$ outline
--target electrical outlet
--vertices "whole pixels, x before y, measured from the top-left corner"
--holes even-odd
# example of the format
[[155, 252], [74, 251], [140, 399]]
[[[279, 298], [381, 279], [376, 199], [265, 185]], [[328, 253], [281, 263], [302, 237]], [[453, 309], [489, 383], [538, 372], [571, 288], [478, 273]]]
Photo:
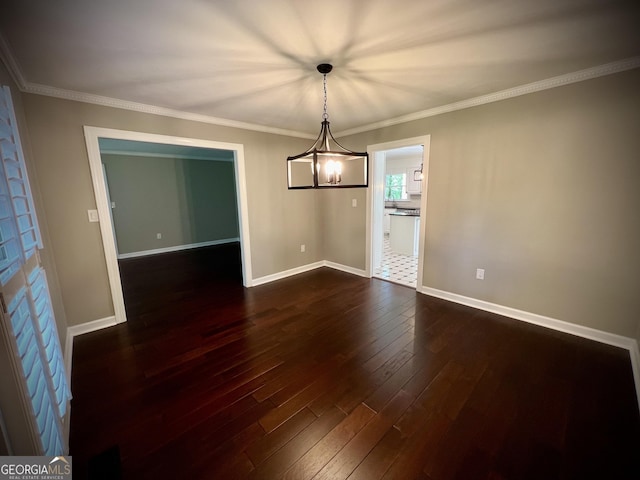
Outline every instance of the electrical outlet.
[[483, 280], [484, 280], [485, 270], [483, 269], [478, 268], [476, 271], [476, 279]]
[[88, 210], [88, 218], [89, 222], [99, 222], [99, 218], [98, 211], [96, 210]]
[[161, 233], [157, 233], [156, 237], [157, 239], [161, 239], [162, 238], [162, 234]]
[[352, 207], [355, 207], [353, 208], [357, 207], [357, 199], [353, 198], [355, 199], [352, 199]]
[[305, 244], [301, 244], [300, 247], [300, 252], [304, 253], [306, 251], [306, 247]]

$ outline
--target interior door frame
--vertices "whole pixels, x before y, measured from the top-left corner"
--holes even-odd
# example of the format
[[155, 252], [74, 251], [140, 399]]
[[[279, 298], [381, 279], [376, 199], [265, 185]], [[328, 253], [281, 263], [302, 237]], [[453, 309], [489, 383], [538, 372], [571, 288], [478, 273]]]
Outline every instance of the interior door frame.
[[399, 148], [419, 145], [423, 145], [423, 172], [420, 215], [420, 222], [417, 277], [416, 290], [421, 291], [423, 284], [423, 272], [425, 253], [426, 221], [429, 165], [430, 151], [430, 135], [415, 137], [370, 145], [367, 148], [371, 161], [371, 181], [367, 197], [366, 249], [366, 274], [370, 279], [373, 275], [373, 268], [375, 252], [375, 247], [382, 242], [381, 237], [376, 240], [373, 233], [381, 233], [383, 229], [383, 217], [380, 205], [384, 206], [384, 169], [385, 161], [382, 152]]
[[99, 219], [100, 228], [113, 304], [114, 308], [115, 323], [123, 323], [127, 320], [114, 235], [107, 189], [102, 162], [99, 144], [99, 138], [127, 140], [174, 145], [227, 150], [234, 151], [234, 163], [241, 252], [243, 284], [246, 288], [252, 286], [251, 254], [250, 243], [245, 165], [244, 158], [244, 145], [185, 137], [180, 137], [90, 126], [84, 126], [84, 132]]

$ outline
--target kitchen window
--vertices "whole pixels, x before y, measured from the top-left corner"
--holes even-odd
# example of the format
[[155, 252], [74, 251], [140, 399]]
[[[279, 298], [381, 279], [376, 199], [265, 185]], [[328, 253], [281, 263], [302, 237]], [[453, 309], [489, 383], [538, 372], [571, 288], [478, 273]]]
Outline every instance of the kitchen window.
[[387, 174], [385, 177], [385, 201], [390, 201], [407, 200], [408, 196], [406, 188], [406, 174], [402, 173], [403, 174]]

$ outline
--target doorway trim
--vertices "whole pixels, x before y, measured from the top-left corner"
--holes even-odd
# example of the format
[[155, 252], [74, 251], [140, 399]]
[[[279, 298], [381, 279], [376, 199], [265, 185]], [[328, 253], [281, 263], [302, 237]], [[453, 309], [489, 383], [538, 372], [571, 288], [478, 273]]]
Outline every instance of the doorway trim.
[[423, 169], [422, 190], [420, 206], [420, 224], [418, 254], [418, 266], [416, 282], [416, 290], [421, 291], [423, 284], [423, 273], [425, 250], [426, 220], [430, 149], [430, 135], [415, 137], [370, 145], [367, 148], [371, 161], [371, 180], [367, 198], [366, 245], [365, 249], [366, 259], [366, 274], [370, 279], [373, 275], [373, 268], [375, 251], [374, 246], [373, 232], [381, 233], [383, 217], [380, 208], [384, 206], [384, 160], [383, 151], [418, 145], [423, 145]]
[[229, 143], [192, 138], [147, 133], [89, 126], [84, 126], [84, 131], [97, 209], [100, 221], [100, 228], [113, 304], [114, 308], [115, 323], [123, 323], [127, 320], [112, 222], [107, 220], [111, 218], [107, 189], [99, 146], [99, 138], [104, 138], [216, 149], [229, 150], [234, 152], [234, 164], [236, 185], [243, 281], [245, 287], [252, 286], [251, 256], [247, 199], [246, 177], [244, 159], [244, 148], [242, 144]]

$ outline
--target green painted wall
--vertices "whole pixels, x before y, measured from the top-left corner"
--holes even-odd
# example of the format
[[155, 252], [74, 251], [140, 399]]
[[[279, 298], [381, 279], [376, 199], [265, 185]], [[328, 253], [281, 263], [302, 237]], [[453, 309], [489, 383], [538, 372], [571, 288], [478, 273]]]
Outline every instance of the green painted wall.
[[[119, 255], [172, 247], [237, 238], [239, 233], [234, 168], [234, 163], [227, 161], [199, 160], [119, 154], [102, 154], [106, 172], [111, 200], [115, 205], [112, 211]], [[163, 238], [156, 238], [159, 232]]]

